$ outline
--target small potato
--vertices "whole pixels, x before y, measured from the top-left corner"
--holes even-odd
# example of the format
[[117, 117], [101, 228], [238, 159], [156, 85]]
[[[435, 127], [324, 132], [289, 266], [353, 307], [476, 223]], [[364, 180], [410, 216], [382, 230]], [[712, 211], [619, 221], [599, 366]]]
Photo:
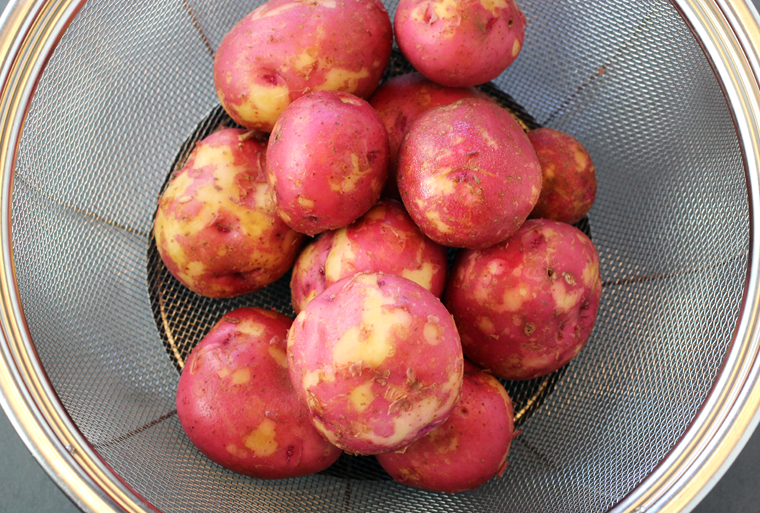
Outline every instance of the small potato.
[[361, 272], [380, 272], [400, 275], [422, 286], [438, 298], [442, 293], [446, 282], [447, 266], [446, 249], [426, 237], [414, 223], [400, 202], [389, 199], [379, 201], [370, 211], [349, 226], [336, 231], [326, 232], [305, 248], [296, 260], [291, 280], [291, 294], [294, 311], [299, 313], [307, 303], [332, 284], [345, 277]]
[[213, 67], [215, 88], [222, 106], [238, 124], [253, 129], [270, 132], [279, 116], [290, 103], [310, 91], [323, 90], [343, 91], [367, 99], [376, 88], [389, 62], [393, 36], [389, 15], [380, 0], [315, 0], [307, 2], [288, 0], [269, 0], [237, 23], [225, 36], [215, 54]]
[[387, 133], [378, 115], [366, 101], [344, 92], [319, 91], [304, 96], [293, 102], [278, 120], [267, 145], [267, 176], [274, 193], [278, 213], [287, 224], [298, 232], [311, 235], [346, 226], [368, 211], [380, 197], [387, 175], [389, 154]]
[[326, 469], [340, 456], [341, 451], [327, 441], [312, 426], [305, 408], [299, 401], [289, 379], [286, 354], [286, 338], [292, 319], [272, 311], [247, 307], [234, 310], [225, 315], [194, 348], [187, 360], [179, 381], [176, 401], [178, 418], [183, 429], [192, 443], [211, 460], [235, 472], [262, 479], [275, 479], [302, 476]]
[[465, 355], [475, 363], [502, 378], [512, 380], [527, 380], [551, 373], [563, 366], [578, 354], [588, 339], [595, 321], [601, 293], [598, 256], [595, 247], [585, 234], [571, 225], [550, 220], [537, 219], [528, 221], [506, 241], [486, 249], [460, 252], [455, 261], [444, 300], [458, 327]]
[[588, 152], [583, 145], [570, 135], [555, 129], [543, 127], [528, 132], [528, 137], [535, 150], [541, 166], [543, 178], [541, 194], [529, 218], [545, 218], [573, 224], [579, 221], [590, 211], [596, 196], [597, 183], [594, 165]]
[[451, 87], [463, 87], [483, 84], [497, 77], [516, 59], [523, 45], [525, 29], [525, 18], [514, 0], [493, 1], [477, 0], [400, 0], [394, 18], [395, 36], [400, 49], [404, 55], [415, 68], [432, 81]]
[[419, 73], [410, 73], [392, 78], [382, 84], [369, 100], [370, 105], [377, 111], [385, 126], [389, 136], [390, 154], [389, 174], [383, 195], [390, 198], [400, 199], [396, 178], [396, 164], [398, 151], [401, 141], [409, 126], [419, 115], [428, 110], [435, 107], [448, 105], [464, 98], [485, 98], [476, 88], [454, 88], [442, 86], [427, 79]]
[[287, 351], [291, 379], [302, 401], [307, 404], [314, 425], [334, 444], [352, 454], [376, 454], [400, 449], [442, 424], [451, 412], [460, 395], [462, 383], [463, 361], [459, 337], [450, 315], [437, 298], [416, 283], [398, 276], [379, 273], [360, 273], [335, 283], [309, 303], [296, 318], [289, 333]]
[[508, 237], [524, 222], [538, 199], [541, 187], [541, 172], [539, 162], [527, 136], [509, 113], [491, 101], [480, 99], [464, 99], [447, 106], [434, 108], [422, 114], [412, 124], [402, 142], [398, 158], [398, 183], [403, 202], [414, 221], [428, 237], [442, 245], [475, 249], [488, 247]]
[[514, 434], [514, 415], [511, 399], [499, 381], [465, 360], [462, 397], [445, 423], [418, 440], [399, 451], [375, 455], [376, 459], [394, 480], [415, 487], [438, 492], [455, 493], [477, 488], [495, 476], [501, 476], [507, 465], [507, 457]]
[[160, 199], [155, 219], [154, 232], [158, 252], [170, 273], [193, 292], [206, 297], [225, 298], [253, 292], [274, 282], [287, 272], [292, 265], [304, 241], [304, 236], [289, 228], [277, 214], [265, 173], [266, 145], [254, 139], [239, 140], [246, 130], [226, 128], [199, 141], [183, 167], [171, 179]]

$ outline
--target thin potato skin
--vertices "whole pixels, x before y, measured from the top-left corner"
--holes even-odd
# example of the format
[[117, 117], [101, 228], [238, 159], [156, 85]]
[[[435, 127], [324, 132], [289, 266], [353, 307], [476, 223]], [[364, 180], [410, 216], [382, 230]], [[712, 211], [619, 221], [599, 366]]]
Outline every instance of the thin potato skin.
[[288, 335], [288, 359], [291, 379], [302, 401], [307, 404], [313, 423], [332, 443], [351, 454], [376, 454], [399, 449], [424, 435], [445, 421], [460, 396], [463, 370], [461, 343], [452, 319], [439, 300], [419, 285], [399, 276], [379, 273], [360, 273], [335, 283], [309, 303], [296, 318]]
[[396, 177], [396, 165], [399, 147], [408, 128], [415, 119], [424, 112], [434, 107], [449, 105], [461, 99], [468, 98], [486, 98], [476, 89], [471, 87], [461, 88], [446, 87], [435, 83], [419, 73], [415, 72], [390, 78], [379, 87], [368, 101], [377, 112], [385, 125], [389, 137], [390, 153], [390, 161], [389, 174], [383, 194], [386, 197], [400, 200]]
[[265, 172], [266, 146], [255, 139], [239, 140], [246, 130], [226, 128], [199, 141], [182, 169], [173, 176], [159, 200], [154, 226], [154, 235], [159, 254], [171, 274], [192, 291], [205, 297], [220, 298], [231, 297], [256, 291], [274, 282], [287, 272], [292, 265], [304, 241], [304, 236], [291, 229], [279, 218], [272, 200]]
[[389, 61], [392, 42], [392, 26], [387, 12], [380, 0], [318, 0], [307, 2], [288, 0], [270, 0], [241, 20], [225, 36], [214, 56], [214, 81], [217, 94], [224, 108], [239, 125], [270, 133], [280, 114], [290, 103], [308, 92], [318, 90], [332, 90], [348, 92], [367, 99], [376, 88]]
[[525, 36], [525, 17], [513, 0], [496, 1], [490, 0], [400, 0], [395, 14], [394, 25], [396, 40], [403, 54], [415, 68], [432, 81], [451, 87], [463, 87], [479, 85], [490, 81], [499, 76], [519, 55]]
[[388, 199], [378, 201], [366, 214], [350, 225], [335, 231], [325, 232], [303, 250], [296, 261], [291, 278], [291, 294], [294, 310], [297, 314], [306, 304], [329, 286], [341, 279], [359, 272], [380, 272], [403, 276], [421, 285], [437, 297], [441, 296], [446, 282], [447, 272], [447, 262], [446, 249], [425, 236], [414, 223], [400, 202]]
[[312, 426], [305, 409], [298, 400], [289, 378], [286, 355], [286, 336], [292, 320], [278, 312], [246, 307], [234, 310], [225, 315], [194, 348], [187, 360], [179, 381], [176, 402], [180, 424], [192, 443], [211, 460], [233, 471], [260, 479], [279, 479], [307, 475], [326, 469], [340, 456], [341, 451], [323, 438]]
[[514, 434], [514, 413], [511, 399], [501, 383], [492, 376], [465, 360], [462, 397], [445, 423], [400, 451], [375, 455], [377, 460], [393, 479], [404, 484], [431, 491], [457, 493], [477, 488], [495, 476], [501, 476], [507, 465], [507, 457]]
[[457, 255], [444, 298], [445, 304], [454, 317], [462, 340], [464, 354], [476, 364], [491, 371], [496, 376], [511, 380], [527, 380], [551, 373], [566, 364], [580, 352], [593, 328], [601, 296], [598, 254], [588, 237], [575, 227], [552, 220], [536, 219], [526, 221], [522, 227], [506, 241], [486, 249], [462, 251]]
[[543, 177], [541, 194], [529, 218], [544, 218], [574, 224], [581, 220], [592, 208], [596, 196], [597, 184], [595, 167], [588, 152], [579, 141], [568, 134], [552, 128], [544, 127], [530, 131], [527, 135], [540, 161]]
[[519, 228], [535, 205], [541, 190], [541, 170], [537, 157], [525, 133], [509, 113], [491, 101], [480, 99], [463, 99], [450, 105], [431, 109], [421, 115], [412, 123], [401, 144], [398, 159], [398, 184], [404, 205], [415, 222], [427, 236], [442, 245], [474, 249], [486, 248], [506, 238]]
[[293, 102], [278, 119], [267, 146], [267, 176], [275, 197], [278, 213], [287, 224], [300, 233], [311, 235], [346, 226], [368, 211], [380, 197], [387, 176], [389, 154], [387, 133], [378, 115], [366, 101], [347, 93], [327, 91], [318, 91], [306, 95]]

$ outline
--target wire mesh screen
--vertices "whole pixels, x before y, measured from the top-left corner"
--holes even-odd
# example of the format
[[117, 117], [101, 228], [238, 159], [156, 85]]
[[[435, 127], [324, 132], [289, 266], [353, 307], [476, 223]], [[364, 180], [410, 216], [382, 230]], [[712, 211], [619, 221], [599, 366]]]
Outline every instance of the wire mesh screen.
[[[112, 2], [90, 0], [62, 37], [41, 79], [23, 131], [13, 182], [12, 223], [15, 265], [23, 309], [38, 354], [61, 403], [89, 442], [124, 480], [163, 512], [187, 511], [572, 512], [607, 512], [646, 477], [684, 433], [714, 382], [736, 326], [746, 276], [749, 233], [747, 189], [740, 148], [726, 101], [704, 53], [668, 1], [551, 2], [528, 0], [518, 2], [529, 22], [520, 58], [493, 84], [514, 98], [537, 123], [567, 131], [583, 143], [594, 159], [600, 187], [588, 221], [600, 256], [603, 291], [596, 327], [584, 350], [542, 390], [512, 446], [505, 474], [476, 490], [454, 495], [426, 492], [392, 482], [368, 462], [344, 457], [336, 468], [308, 477], [278, 481], [254, 480], [225, 471], [198, 453], [185, 438], [176, 417], [174, 398], [180, 366], [168, 337], [182, 336], [192, 345], [210, 326], [209, 319], [232, 304], [213, 302], [200, 310], [165, 288], [165, 281], [151, 277], [151, 229], [157, 197], [183, 147], [218, 105], [212, 81], [212, 54], [226, 31], [258, 3], [179, 0]], [[235, 301], [267, 305], [289, 313], [284, 278], [277, 287]], [[175, 302], [171, 320], [160, 317], [168, 294]], [[172, 332], [169, 321], [190, 329]]]

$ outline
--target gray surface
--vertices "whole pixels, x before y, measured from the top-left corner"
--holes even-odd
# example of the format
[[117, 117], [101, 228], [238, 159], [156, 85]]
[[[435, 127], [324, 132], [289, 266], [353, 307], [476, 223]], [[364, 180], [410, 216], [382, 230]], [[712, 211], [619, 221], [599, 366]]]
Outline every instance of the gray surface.
[[[0, 513], [11, 512], [58, 512], [65, 513], [79, 511], [55, 485], [34, 460], [24, 446], [4, 415], [0, 415], [0, 496]], [[713, 490], [694, 511], [698, 513], [719, 512], [733, 513], [760, 512], [760, 449], [760, 434], [756, 433], [751, 439], [734, 464]], [[4, 8], [8, 0], [0, 0], [0, 8]]]

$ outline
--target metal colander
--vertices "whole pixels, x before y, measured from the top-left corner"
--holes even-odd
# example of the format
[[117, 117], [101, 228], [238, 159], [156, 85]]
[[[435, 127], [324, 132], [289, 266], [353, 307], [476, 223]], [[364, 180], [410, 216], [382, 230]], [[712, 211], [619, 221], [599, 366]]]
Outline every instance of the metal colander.
[[743, 2], [696, 0], [518, 1], [528, 20], [525, 45], [517, 61], [489, 87], [510, 96], [531, 122], [569, 132], [586, 146], [595, 161], [599, 183], [597, 201], [584, 225], [600, 254], [603, 294], [596, 326], [584, 350], [567, 367], [546, 379], [506, 384], [515, 398], [522, 433], [513, 441], [506, 473], [474, 491], [453, 495], [432, 493], [393, 483], [371, 458], [343, 457], [326, 472], [298, 479], [265, 482], [231, 473], [205, 459], [187, 440], [177, 420], [174, 397], [184, 355], [226, 309], [244, 305], [270, 306], [288, 314], [287, 276], [269, 289], [233, 300], [203, 300], [174, 283], [157, 260], [150, 233], [158, 196], [169, 174], [201, 135], [225, 120], [213, 88], [212, 55], [226, 31], [259, 3], [214, 0], [84, 1], [16, 1], [4, 15], [0, 38], [2, 62], [0, 106], [0, 234], [3, 246], [0, 280], [0, 387], [3, 406], [34, 455], [69, 496], [86, 511], [237, 512], [623, 512], [676, 511], [691, 509], [733, 459], [758, 421], [758, 253], [757, 220], [759, 143], [758, 24], [755, 11]]

